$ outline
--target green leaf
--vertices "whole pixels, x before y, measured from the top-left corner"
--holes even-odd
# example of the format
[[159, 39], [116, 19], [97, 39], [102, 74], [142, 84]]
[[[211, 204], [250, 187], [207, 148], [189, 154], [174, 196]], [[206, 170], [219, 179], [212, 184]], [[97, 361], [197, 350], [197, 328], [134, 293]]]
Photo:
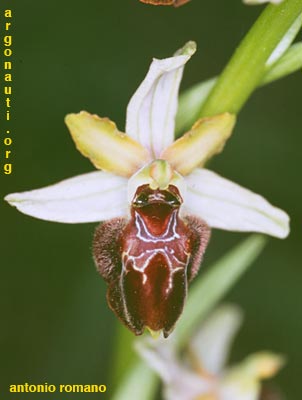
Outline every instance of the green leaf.
[[112, 364], [110, 380], [110, 386], [114, 391], [118, 384], [125, 374], [125, 365], [130, 368], [137, 362], [137, 356], [133, 350], [133, 343], [136, 337], [127, 328], [118, 321], [116, 321], [116, 331], [115, 344]]
[[261, 82], [261, 86], [267, 84], [284, 77], [292, 73], [302, 69], [302, 42], [298, 42], [291, 46], [285, 53], [272, 67], [268, 69]]
[[251, 236], [225, 255], [211, 267], [207, 273], [200, 277], [190, 289], [188, 299], [182, 316], [175, 329], [175, 341], [179, 347], [185, 345], [196, 328], [206, 316], [209, 311], [217, 304], [234, 285], [252, 264], [262, 251], [267, 240], [265, 236], [256, 234]]

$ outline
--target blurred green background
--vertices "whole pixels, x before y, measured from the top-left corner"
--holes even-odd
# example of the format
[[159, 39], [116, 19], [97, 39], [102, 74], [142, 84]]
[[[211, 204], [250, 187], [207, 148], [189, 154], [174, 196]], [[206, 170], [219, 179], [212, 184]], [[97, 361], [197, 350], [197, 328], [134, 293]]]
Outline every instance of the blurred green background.
[[[167, 57], [188, 40], [196, 40], [199, 50], [186, 67], [182, 89], [219, 73], [242, 38], [261, 11], [262, 7], [246, 7], [238, 0], [195, 0], [180, 8], [147, 6], [136, 0], [39, 1], [35, 0], [12, 1], [4, 0], [0, 6], [1, 13], [6, 7], [13, 9], [13, 76], [12, 119], [10, 127], [13, 131], [13, 175], [4, 175], [1, 170], [1, 199], [7, 193], [41, 187], [92, 170], [94, 166], [77, 152], [63, 122], [65, 114], [83, 109], [113, 119], [123, 130], [127, 103], [145, 74], [152, 57]], [[8, 395], [7, 388], [10, 383], [107, 383], [107, 394], [64, 395], [64, 399], [73, 398], [90, 399], [111, 397], [110, 372], [115, 347], [116, 319], [107, 307], [105, 297], [106, 285], [97, 274], [91, 256], [91, 243], [95, 224], [69, 225], [45, 222], [23, 215], [1, 201], [1, 266], [0, 399], [63, 399], [58, 395]], [[288, 365], [275, 380], [291, 400], [301, 398], [301, 378], [302, 298], [301, 231], [302, 209], [301, 195], [302, 101], [302, 73], [298, 73], [256, 91], [241, 113], [233, 136], [222, 154], [212, 162], [211, 167], [224, 176], [262, 194], [275, 204], [288, 211], [292, 220], [292, 233], [286, 241], [271, 239], [263, 254], [226, 298], [231, 301], [240, 304], [245, 312], [246, 319], [231, 355], [235, 362], [254, 350], [268, 349], [287, 354]], [[246, 235], [214, 231], [201, 273], [214, 261]], [[3, 138], [5, 126], [2, 119], [0, 123]], [[2, 95], [0, 108], [3, 116], [4, 101]]]

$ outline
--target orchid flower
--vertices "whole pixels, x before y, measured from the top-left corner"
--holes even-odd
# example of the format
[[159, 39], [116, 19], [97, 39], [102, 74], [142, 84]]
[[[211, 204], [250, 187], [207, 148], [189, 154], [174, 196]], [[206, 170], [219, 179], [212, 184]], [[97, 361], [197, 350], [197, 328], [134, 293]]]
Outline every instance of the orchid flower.
[[191, 341], [182, 359], [177, 359], [174, 338], [173, 336], [164, 341], [162, 339], [152, 340], [146, 337], [136, 342], [136, 349], [149, 366], [163, 379], [164, 400], [259, 400], [261, 391], [261, 380], [269, 378], [275, 375], [284, 363], [283, 357], [269, 352], [262, 352], [253, 354], [240, 363], [230, 367], [225, 366], [234, 337], [240, 326], [242, 319], [241, 310], [232, 305], [223, 305], [211, 314]]
[[182, 311], [187, 292], [187, 286], [197, 273], [210, 235], [210, 227], [228, 230], [261, 232], [281, 238], [286, 237], [289, 231], [289, 219], [286, 213], [268, 203], [265, 199], [203, 167], [207, 160], [220, 151], [231, 134], [236, 117], [228, 113], [197, 121], [183, 137], [174, 142], [174, 130], [179, 88], [184, 66], [196, 49], [195, 43], [189, 42], [172, 57], [162, 60], [154, 59], [147, 75], [131, 99], [127, 109], [126, 134], [120, 132], [112, 121], [84, 112], [67, 115], [66, 122], [78, 150], [92, 162], [96, 168], [101, 170], [74, 177], [45, 188], [7, 195], [5, 199], [23, 213], [45, 220], [68, 223], [76, 223], [105, 221], [96, 230], [94, 242], [94, 258], [100, 273], [109, 285], [107, 299], [110, 307], [129, 329], [138, 335], [143, 333], [145, 326], [152, 331], [162, 331], [167, 337]]

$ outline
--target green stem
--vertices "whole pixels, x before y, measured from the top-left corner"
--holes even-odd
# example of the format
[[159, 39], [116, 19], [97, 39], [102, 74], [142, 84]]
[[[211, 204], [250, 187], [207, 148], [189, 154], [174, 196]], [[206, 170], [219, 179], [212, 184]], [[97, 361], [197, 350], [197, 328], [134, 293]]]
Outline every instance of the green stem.
[[[198, 118], [200, 110], [214, 86], [217, 82], [218, 76], [194, 85], [180, 94], [178, 111], [176, 121], [176, 137], [180, 136], [194, 124]], [[260, 82], [258, 88], [276, 80], [280, 79], [301, 69], [302, 69], [302, 42], [299, 42], [292, 45], [276, 63], [266, 69], [266, 71]]]
[[200, 111], [199, 116], [201, 117], [215, 115], [224, 112], [238, 113], [252, 92], [257, 87], [265, 72], [265, 65], [270, 56], [281, 40], [292, 25], [302, 12], [302, 0], [285, 0], [279, 6], [271, 5], [267, 6], [243, 40], [235, 52], [233, 56], [222, 73], [213, 89]]

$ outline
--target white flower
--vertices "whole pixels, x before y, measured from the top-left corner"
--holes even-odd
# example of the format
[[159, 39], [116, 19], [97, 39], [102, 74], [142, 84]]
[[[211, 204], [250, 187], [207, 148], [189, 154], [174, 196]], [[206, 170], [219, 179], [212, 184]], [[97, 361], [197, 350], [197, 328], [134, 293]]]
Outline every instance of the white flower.
[[141, 335], [146, 327], [152, 332], [162, 332], [165, 337], [170, 334], [183, 309], [189, 284], [198, 272], [210, 235], [209, 226], [228, 230], [262, 232], [281, 238], [286, 237], [289, 231], [289, 219], [286, 213], [272, 206], [262, 197], [229, 181], [202, 167], [209, 158], [221, 151], [235, 124], [235, 116], [227, 113], [197, 121], [188, 133], [174, 142], [174, 130], [179, 88], [184, 66], [195, 51], [195, 43], [190, 42], [171, 58], [153, 61], [146, 77], [132, 98], [127, 109], [126, 134], [119, 132], [115, 124], [108, 119], [84, 112], [67, 115], [66, 122], [78, 150], [102, 171], [81, 175], [42, 189], [8, 195], [5, 199], [22, 212], [46, 220], [69, 223], [105, 221], [96, 229], [93, 246], [94, 259], [100, 273], [108, 285], [107, 300], [110, 307], [127, 327], [137, 335]]
[[190, 343], [182, 359], [177, 358], [173, 336], [166, 340], [159, 339], [155, 341], [145, 338], [136, 342], [136, 347], [139, 353], [149, 366], [155, 370], [164, 382], [164, 400], [259, 400], [261, 389], [261, 380], [269, 378], [276, 374], [284, 363], [283, 357], [269, 352], [256, 353], [248, 357], [242, 362], [231, 367], [225, 367], [231, 345], [241, 323], [242, 317], [241, 312], [237, 307], [230, 305], [224, 305], [215, 311], [202, 326]]
[[289, 230], [289, 219], [286, 213], [272, 206], [262, 197], [202, 167], [209, 158], [220, 151], [231, 133], [236, 118], [227, 113], [214, 117], [199, 120], [186, 135], [174, 142], [174, 130], [177, 107], [178, 92], [184, 66], [195, 51], [195, 44], [190, 42], [171, 58], [160, 60], [154, 59], [146, 77], [130, 101], [127, 111], [126, 134], [121, 133], [112, 121], [86, 113], [71, 114], [66, 117], [66, 122], [79, 151], [90, 159], [97, 169], [101, 170], [74, 177], [45, 188], [7, 195], [4, 199], [24, 213], [45, 220], [69, 223], [96, 222], [128, 215], [130, 203], [137, 187], [144, 182], [154, 187], [164, 188], [171, 183], [178, 187], [184, 200], [182, 214], [194, 214], [206, 221], [210, 227], [236, 231], [252, 231], [261, 232], [281, 238], [287, 237]]

